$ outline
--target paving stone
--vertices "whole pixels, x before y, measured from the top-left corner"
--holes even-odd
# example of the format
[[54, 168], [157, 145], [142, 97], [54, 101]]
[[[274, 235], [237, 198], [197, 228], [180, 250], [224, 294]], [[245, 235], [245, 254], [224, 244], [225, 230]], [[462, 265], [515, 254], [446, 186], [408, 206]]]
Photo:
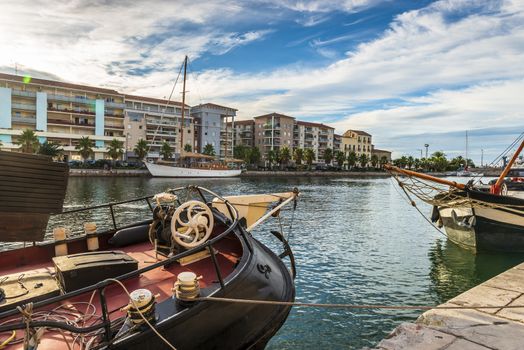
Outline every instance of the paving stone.
[[[497, 316], [498, 316], [506, 318], [520, 322], [524, 324], [524, 307], [522, 308], [514, 308], [508, 309], [510, 308], [500, 310], [497, 314]], [[524, 305], [524, 294], [517, 298], [511, 303], [508, 305]]]
[[385, 339], [378, 344], [377, 349], [384, 350], [397, 350], [401, 349], [408, 350], [414, 349], [435, 350], [439, 350], [449, 345], [455, 341], [456, 337], [432, 329], [424, 326], [411, 323], [404, 323], [399, 326]]
[[[441, 306], [451, 306], [455, 305], [462, 306], [502, 306], [507, 305], [522, 293], [505, 290], [482, 284], [471, 289], [452, 299]], [[501, 309], [479, 309], [479, 311], [494, 314]]]
[[521, 293], [524, 293], [524, 270], [520, 269], [511, 269], [483, 283], [483, 285], [493, 287], [509, 290]]

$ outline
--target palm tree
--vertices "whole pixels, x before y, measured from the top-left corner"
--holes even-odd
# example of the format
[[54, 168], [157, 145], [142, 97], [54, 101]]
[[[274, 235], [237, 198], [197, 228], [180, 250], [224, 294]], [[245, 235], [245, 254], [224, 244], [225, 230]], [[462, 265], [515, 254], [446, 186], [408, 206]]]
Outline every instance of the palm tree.
[[94, 147], [93, 141], [87, 136], [83, 137], [81, 137], [78, 143], [75, 148], [79, 153], [83, 160], [85, 165], [86, 160], [91, 156], [94, 155], [93, 147]]
[[54, 158], [59, 156], [61, 155], [63, 150], [61, 147], [61, 145], [56, 143], [52, 142], [45, 141], [45, 142], [41, 144], [38, 150], [38, 154], [50, 156]]
[[160, 155], [162, 155], [163, 160], [168, 160], [172, 158], [173, 154], [173, 150], [172, 148], [167, 141], [163, 141], [162, 144], [160, 151], [159, 150]]
[[141, 138], [142, 139], [139, 139], [133, 150], [133, 151], [139, 160], [142, 161], [147, 156], [148, 150], [148, 146], [147, 141]]
[[305, 160], [308, 165], [309, 169], [311, 169], [311, 166], [313, 161], [315, 157], [315, 154], [313, 150], [309, 148], [306, 148], [304, 152], [304, 156]]
[[290, 149], [286, 146], [284, 146], [281, 150], [280, 155], [281, 165], [287, 166], [291, 157], [291, 153]]
[[414, 164], [414, 160], [413, 156], [411, 156], [407, 157], [407, 159], [406, 164], [409, 169], [411, 169], [412, 168]]
[[39, 142], [37, 137], [34, 131], [26, 128], [18, 138], [17, 144], [21, 145], [21, 149], [23, 153], [34, 153], [38, 150], [39, 146]]
[[299, 148], [297, 148], [294, 150], [293, 159], [297, 165], [301, 165], [304, 156], [304, 152], [303, 149]]
[[273, 164], [276, 162], [277, 158], [277, 154], [275, 150], [269, 150], [267, 156], [267, 161], [268, 159], [270, 169], [274, 168], [273, 167]]
[[364, 153], [362, 153], [359, 158], [359, 160], [358, 158], [360, 164], [362, 168], [366, 167], [368, 162], [369, 162], [369, 160], [366, 154]]
[[335, 156], [336, 161], [338, 165], [338, 166], [342, 168], [346, 159], [345, 160], [345, 156], [344, 152], [340, 151], [336, 151]]
[[185, 144], [184, 147], [184, 151], [187, 152], [192, 152], [192, 146], [189, 144]]
[[324, 152], [323, 158], [326, 164], [330, 165], [334, 157], [333, 150], [331, 148], [327, 148]]
[[447, 168], [448, 164], [448, 159], [447, 161], [446, 156], [442, 151], [438, 151], [433, 153], [431, 158], [430, 161], [434, 170], [439, 172], [443, 171]]
[[370, 159], [371, 163], [373, 168], [377, 168], [376, 167], [379, 162], [379, 160], [378, 155], [374, 154], [373, 154]]
[[215, 156], [215, 152], [214, 148], [212, 144], [206, 144], [202, 152], [203, 154], [211, 156]]
[[353, 168], [355, 165], [357, 161], [357, 156], [355, 152], [351, 151], [348, 154], [347, 158], [348, 164], [349, 169]]
[[122, 156], [124, 154], [123, 145], [123, 141], [120, 141], [115, 138], [111, 142], [108, 148], [108, 154], [111, 158], [114, 164], [118, 158]]

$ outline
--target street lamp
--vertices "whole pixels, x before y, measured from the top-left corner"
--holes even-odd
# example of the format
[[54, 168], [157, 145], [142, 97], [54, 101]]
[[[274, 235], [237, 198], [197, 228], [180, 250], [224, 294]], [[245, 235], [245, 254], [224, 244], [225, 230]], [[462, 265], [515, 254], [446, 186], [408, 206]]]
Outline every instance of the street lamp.
[[426, 143], [424, 146], [426, 150], [425, 154], [426, 156], [426, 160], [428, 157], [428, 152], [429, 144]]

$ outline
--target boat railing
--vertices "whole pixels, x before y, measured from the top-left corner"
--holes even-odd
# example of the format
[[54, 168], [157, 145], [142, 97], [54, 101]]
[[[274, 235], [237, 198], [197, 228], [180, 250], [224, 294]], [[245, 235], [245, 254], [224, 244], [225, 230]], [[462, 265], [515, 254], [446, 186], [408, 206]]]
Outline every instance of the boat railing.
[[[15, 323], [11, 323], [0, 325], [0, 333], [20, 329], [44, 327], [66, 330], [73, 333], [84, 334], [99, 330], [104, 329], [103, 336], [107, 344], [111, 341], [113, 324], [108, 315], [117, 310], [108, 310], [105, 292], [105, 288], [115, 284], [109, 278], [96, 284], [41, 301], [34, 302], [32, 307], [34, 310], [67, 300], [77, 296], [96, 291], [99, 299], [102, 311], [102, 322], [87, 327], [77, 327], [67, 323], [47, 320], [43, 321], [34, 321]], [[227, 283], [224, 279], [218, 261], [213, 253], [215, 244], [230, 234], [239, 224], [239, 220], [232, 220], [224, 217], [222, 222], [228, 226], [223, 232], [207, 241], [201, 245], [139, 269], [114, 278], [118, 281], [122, 281], [137, 277], [146, 272], [172, 264], [183, 258], [205, 250], [209, 251], [219, 286], [218, 290], [223, 289]], [[145, 200], [152, 211], [151, 199], [155, 196], [145, 196], [140, 198], [69, 210], [55, 215], [61, 215], [75, 213], [104, 208], [108, 208], [111, 213], [113, 224], [113, 229], [100, 233], [101, 235], [116, 231], [123, 228], [135, 226], [118, 227], [114, 214], [114, 206]], [[206, 189], [195, 186], [189, 187], [195, 191], [207, 202], [202, 190], [224, 201], [232, 218], [238, 218], [238, 213], [228, 200]], [[21, 314], [18, 308], [13, 309], [0, 313], [0, 321]], [[238, 230], [251, 253], [254, 249], [246, 236], [248, 233], [243, 229]], [[167, 192], [175, 193], [183, 188], [176, 188]]]

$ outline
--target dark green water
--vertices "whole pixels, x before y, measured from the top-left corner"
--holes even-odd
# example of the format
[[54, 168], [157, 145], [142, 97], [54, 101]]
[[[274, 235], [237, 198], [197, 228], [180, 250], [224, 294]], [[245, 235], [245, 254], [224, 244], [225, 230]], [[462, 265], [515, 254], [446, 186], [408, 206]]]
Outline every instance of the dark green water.
[[[389, 179], [267, 178], [256, 179], [186, 180], [131, 178], [70, 178], [66, 200], [66, 207], [86, 206], [127, 199], [163, 191], [167, 188], [193, 183], [207, 187], [223, 195], [264, 193], [286, 191], [298, 186], [302, 194], [295, 217], [291, 241], [298, 265], [297, 290], [297, 301], [321, 303], [382, 304], [414, 304], [435, 305], [443, 302], [524, 260], [524, 255], [474, 255], [455, 246], [428, 224], [402, 197]], [[414, 320], [421, 312], [411, 311], [349, 310], [294, 308], [286, 323], [269, 344], [268, 349], [352, 349], [373, 346], [401, 322]], [[143, 206], [131, 204], [119, 210], [117, 220], [121, 222], [142, 218], [148, 212]], [[275, 242], [265, 232], [276, 226], [273, 222], [253, 234], [269, 245], [275, 246]], [[110, 222], [109, 216], [100, 213], [87, 219]], [[290, 213], [286, 211], [284, 225], [289, 224]], [[423, 207], [424, 212], [429, 213], [430, 207]]]

